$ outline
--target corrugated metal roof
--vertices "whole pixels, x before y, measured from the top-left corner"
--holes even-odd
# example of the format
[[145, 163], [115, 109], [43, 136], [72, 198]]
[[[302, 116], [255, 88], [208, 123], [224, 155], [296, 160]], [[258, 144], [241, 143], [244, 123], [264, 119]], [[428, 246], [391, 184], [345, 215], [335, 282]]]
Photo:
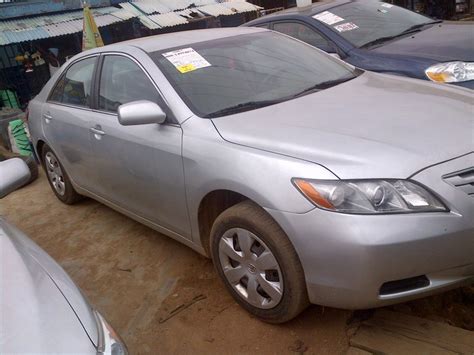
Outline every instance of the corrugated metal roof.
[[[136, 6], [137, 7], [143, 12], [147, 14], [151, 14], [158, 13], [162, 14], [171, 12], [173, 9], [167, 6], [161, 1], [135, 1], [132, 6]], [[119, 5], [122, 6], [122, 4]]]
[[[194, 19], [198, 16], [220, 16], [257, 10], [261, 8], [242, 0], [139, 0], [132, 3], [126, 2], [118, 4], [121, 8], [109, 7], [91, 9], [97, 26], [102, 27], [133, 18], [138, 18], [143, 25], [151, 29], [158, 29], [164, 27], [169, 27], [189, 23], [188, 19]], [[34, 40], [70, 34], [82, 31], [83, 10], [78, 10], [62, 14], [45, 15], [14, 20], [0, 21], [0, 45]]]
[[207, 5], [213, 4], [221, 1], [217, 0], [189, 0], [190, 6], [193, 4], [197, 7]]
[[19, 31], [11, 31], [7, 30], [2, 32], [2, 36], [6, 42], [4, 44], [21, 42], [45, 38], [49, 37], [49, 33], [42, 28], [35, 28], [31, 29]]
[[154, 14], [158, 13], [162, 14], [166, 13], [179, 11], [187, 9], [191, 7], [198, 7], [208, 5], [215, 5], [223, 0], [136, 0], [132, 1], [133, 5], [139, 8], [143, 12], [147, 14]]
[[136, 6], [131, 4], [132, 3], [120, 3], [119, 5], [124, 9], [129, 12], [134, 14], [140, 21], [143, 25], [150, 29], [157, 29], [162, 27], [160, 26], [148, 17], [147, 15], [143, 13], [143, 11]]
[[81, 19], [79, 20], [69, 21], [56, 24], [48, 26], [44, 26], [43, 29], [50, 35], [47, 37], [55, 37], [63, 35], [75, 33], [83, 31], [82, 30], [83, 24], [83, 20]]
[[188, 9], [180, 11], [177, 11], [176, 13], [189, 19], [193, 19], [205, 16], [194, 8], [191, 9]]
[[137, 16], [133, 13], [125, 9], [119, 9], [109, 15], [117, 17], [123, 20], [128, 20]]
[[112, 14], [106, 14], [102, 16], [98, 16], [94, 18], [96, 23], [98, 27], [104, 27], [110, 25], [114, 23], [120, 22], [124, 21], [121, 18], [117, 17]]
[[[183, 10], [189, 7], [193, 2], [194, 1], [184, 0], [159, 0], [160, 3], [167, 7], [172, 11]], [[153, 2], [157, 2], [159, 1], [155, 1]]]
[[245, 2], [247, 1], [235, 0], [229, 0], [221, 2], [221, 5], [226, 7], [230, 9], [234, 9], [239, 13], [255, 11], [262, 9], [262, 7], [260, 7], [251, 3]]
[[[63, 14], [35, 16], [35, 17], [4, 21], [0, 21], [0, 45], [29, 41], [81, 32], [83, 28], [83, 11], [79, 10]], [[97, 8], [92, 10], [97, 26], [102, 27], [129, 19], [136, 16], [132, 13], [113, 7], [106, 7], [104, 8]]]
[[189, 22], [185, 19], [185, 18], [174, 12], [169, 12], [171, 13], [162, 14], [150, 15], [149, 18], [162, 27], [170, 27], [182, 24], [185, 24]]
[[[57, 14], [45, 15], [27, 18], [22, 18], [15, 20], [0, 21], [0, 30], [22, 30], [30, 28], [43, 26], [63, 22], [70, 21], [83, 18], [83, 13], [82, 9], [77, 11], [73, 11], [63, 14]], [[104, 8], [97, 8], [91, 10], [95, 18], [102, 15], [109, 14], [120, 10], [114, 7], [108, 7]]]
[[199, 11], [206, 15], [215, 16], [215, 17], [223, 15], [232, 15], [236, 13], [229, 8], [220, 4], [210, 4], [212, 5], [207, 5], [196, 8]]

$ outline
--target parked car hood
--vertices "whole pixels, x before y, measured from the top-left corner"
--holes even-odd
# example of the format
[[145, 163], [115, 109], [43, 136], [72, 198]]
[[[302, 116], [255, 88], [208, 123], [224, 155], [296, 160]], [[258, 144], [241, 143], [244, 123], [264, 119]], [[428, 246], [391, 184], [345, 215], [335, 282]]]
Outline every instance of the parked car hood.
[[255, 110], [215, 119], [213, 121], [220, 135], [229, 142], [299, 158], [323, 165], [341, 178], [406, 178], [423, 168], [458, 156], [473, 150], [474, 116], [472, 112], [474, 95], [469, 90], [456, 88], [408, 78], [366, 72], [357, 78], [343, 84], [293, 100]]
[[89, 337], [96, 341], [98, 337], [97, 327], [88, 305], [65, 272], [41, 249], [20, 231], [0, 217], [0, 306], [1, 322], [4, 326], [0, 328], [0, 351], [7, 353], [95, 353], [96, 349]]
[[443, 22], [409, 36], [393, 41], [387, 43], [379, 47], [374, 48], [372, 52], [383, 54], [388, 54], [402, 56], [418, 57], [441, 62], [458, 60], [465, 61], [474, 61], [474, 22]]

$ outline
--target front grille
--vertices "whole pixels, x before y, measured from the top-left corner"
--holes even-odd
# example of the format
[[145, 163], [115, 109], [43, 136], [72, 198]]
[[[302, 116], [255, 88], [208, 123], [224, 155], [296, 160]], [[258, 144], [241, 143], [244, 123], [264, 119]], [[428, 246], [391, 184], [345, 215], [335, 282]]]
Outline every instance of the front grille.
[[456, 172], [448, 174], [443, 176], [443, 180], [461, 190], [472, 197], [474, 197], [474, 166], [466, 169]]

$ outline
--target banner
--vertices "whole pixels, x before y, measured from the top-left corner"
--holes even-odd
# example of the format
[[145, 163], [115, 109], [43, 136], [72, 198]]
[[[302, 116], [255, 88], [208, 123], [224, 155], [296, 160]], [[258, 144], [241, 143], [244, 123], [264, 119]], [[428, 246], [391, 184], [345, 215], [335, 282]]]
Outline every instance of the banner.
[[95, 22], [92, 14], [88, 6], [84, 6], [83, 23], [83, 34], [82, 49], [83, 51], [89, 49], [97, 47], [104, 46], [104, 44], [99, 31]]

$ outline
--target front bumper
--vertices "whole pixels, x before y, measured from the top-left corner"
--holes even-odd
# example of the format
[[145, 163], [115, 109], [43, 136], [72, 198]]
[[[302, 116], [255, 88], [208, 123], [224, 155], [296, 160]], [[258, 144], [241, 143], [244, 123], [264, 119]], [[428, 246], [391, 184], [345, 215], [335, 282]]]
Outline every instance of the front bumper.
[[94, 311], [94, 316], [95, 314], [99, 335], [97, 349], [97, 355], [128, 355], [128, 350], [124, 342], [120, 337], [110, 325], [103, 317], [98, 311]]
[[[442, 180], [442, 176], [472, 165], [473, 154], [436, 166], [421, 172], [412, 178], [437, 192], [452, 212], [421, 213], [390, 215], [350, 215], [315, 209], [305, 214], [295, 214], [272, 210], [267, 210], [283, 228], [292, 242], [300, 258], [305, 274], [309, 298], [312, 303], [346, 309], [360, 309], [377, 307], [425, 296], [465, 284], [474, 282], [474, 197]], [[386, 292], [387, 283], [395, 281], [403, 286], [404, 280], [422, 276], [427, 280], [427, 284], [406, 289], [391, 288], [393, 292]]]

